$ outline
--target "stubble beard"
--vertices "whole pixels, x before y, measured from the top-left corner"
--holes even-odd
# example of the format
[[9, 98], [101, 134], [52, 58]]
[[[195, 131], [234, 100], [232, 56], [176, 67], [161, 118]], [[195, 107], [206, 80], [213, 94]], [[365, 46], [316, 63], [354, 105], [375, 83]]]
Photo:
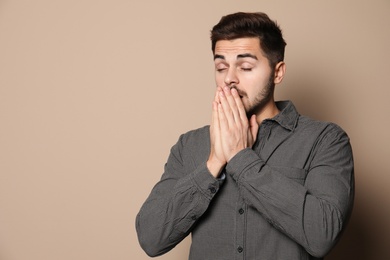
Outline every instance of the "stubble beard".
[[248, 109], [246, 109], [246, 113], [248, 118], [249, 118], [253, 115], [257, 115], [262, 112], [264, 108], [270, 101], [273, 97], [273, 96], [275, 85], [275, 84], [272, 77], [270, 79], [267, 84], [263, 89], [254, 99], [253, 103], [249, 105]]
[[253, 103], [249, 100], [246, 92], [239, 90], [236, 86], [232, 86], [232, 88], [235, 88], [238, 92], [239, 96], [243, 98], [247, 98], [248, 102], [251, 102], [247, 105], [244, 104], [244, 105], [248, 119], [253, 115], [257, 115], [257, 114], [261, 113], [264, 108], [269, 102], [272, 99], [274, 91], [275, 85], [273, 75], [275, 74], [272, 72], [270, 76], [267, 84], [258, 95], [254, 98]]

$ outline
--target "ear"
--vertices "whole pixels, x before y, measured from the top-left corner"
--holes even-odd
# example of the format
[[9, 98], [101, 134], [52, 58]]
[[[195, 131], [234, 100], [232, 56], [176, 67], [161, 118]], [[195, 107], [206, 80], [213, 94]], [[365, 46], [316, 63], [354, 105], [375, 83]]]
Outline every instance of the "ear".
[[286, 64], [282, 61], [275, 66], [274, 83], [277, 84], [281, 83], [284, 77], [286, 69]]

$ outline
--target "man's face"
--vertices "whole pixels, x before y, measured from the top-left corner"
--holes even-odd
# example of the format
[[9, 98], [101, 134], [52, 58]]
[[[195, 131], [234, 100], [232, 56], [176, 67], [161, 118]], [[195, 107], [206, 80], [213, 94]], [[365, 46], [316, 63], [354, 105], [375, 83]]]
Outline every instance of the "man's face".
[[217, 87], [233, 87], [237, 89], [242, 101], [248, 116], [259, 113], [273, 100], [274, 78], [274, 71], [270, 66], [267, 58], [261, 52], [259, 38], [240, 38], [233, 40], [221, 40], [216, 43], [214, 56], [215, 68], [215, 76]]

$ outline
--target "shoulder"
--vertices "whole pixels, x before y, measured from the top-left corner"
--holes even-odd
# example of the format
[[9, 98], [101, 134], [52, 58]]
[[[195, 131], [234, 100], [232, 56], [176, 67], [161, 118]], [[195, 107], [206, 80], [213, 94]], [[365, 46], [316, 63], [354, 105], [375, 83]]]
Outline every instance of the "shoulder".
[[195, 167], [201, 162], [205, 161], [210, 151], [209, 126], [205, 126], [200, 128], [189, 131], [181, 135], [177, 143], [173, 146], [171, 150], [171, 154], [178, 158], [182, 161], [183, 165], [189, 166], [191, 165]]
[[197, 129], [191, 130], [180, 135], [179, 139], [174, 147], [178, 148], [182, 151], [188, 151], [205, 150], [203, 149], [210, 147], [209, 127], [208, 125]]
[[209, 139], [209, 127], [208, 125], [200, 128], [194, 129], [182, 134], [179, 139], [182, 143], [200, 142]]
[[331, 122], [316, 120], [306, 116], [300, 116], [297, 127], [299, 129], [306, 135], [313, 135], [317, 137], [317, 144], [324, 144], [329, 145], [337, 143], [341, 141], [349, 143], [349, 138], [346, 132], [342, 127], [335, 123]]
[[313, 131], [319, 131], [324, 133], [335, 134], [346, 134], [346, 132], [337, 124], [332, 122], [316, 120], [306, 116], [301, 115], [299, 118], [297, 127], [300, 128], [305, 129], [308, 131], [312, 130]]

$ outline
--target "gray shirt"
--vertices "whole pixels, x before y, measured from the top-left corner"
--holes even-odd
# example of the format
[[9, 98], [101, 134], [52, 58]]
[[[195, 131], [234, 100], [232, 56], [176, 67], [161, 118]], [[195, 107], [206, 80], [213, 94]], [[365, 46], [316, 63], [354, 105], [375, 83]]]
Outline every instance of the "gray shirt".
[[207, 169], [206, 164], [210, 151], [209, 126], [185, 133], [172, 148], [161, 179], [155, 186], [137, 216], [136, 227], [140, 244], [148, 255], [153, 256], [164, 254], [170, 250], [189, 234], [193, 234], [189, 259], [195, 260], [266, 259], [320, 259], [325, 256], [337, 241], [348, 220], [352, 208], [354, 193], [353, 158], [349, 139], [345, 132], [335, 124], [316, 121], [300, 115], [290, 101], [277, 102], [280, 113], [272, 119], [264, 120], [260, 125], [257, 140], [253, 147], [242, 150], [227, 164], [220, 179], [215, 179]]

